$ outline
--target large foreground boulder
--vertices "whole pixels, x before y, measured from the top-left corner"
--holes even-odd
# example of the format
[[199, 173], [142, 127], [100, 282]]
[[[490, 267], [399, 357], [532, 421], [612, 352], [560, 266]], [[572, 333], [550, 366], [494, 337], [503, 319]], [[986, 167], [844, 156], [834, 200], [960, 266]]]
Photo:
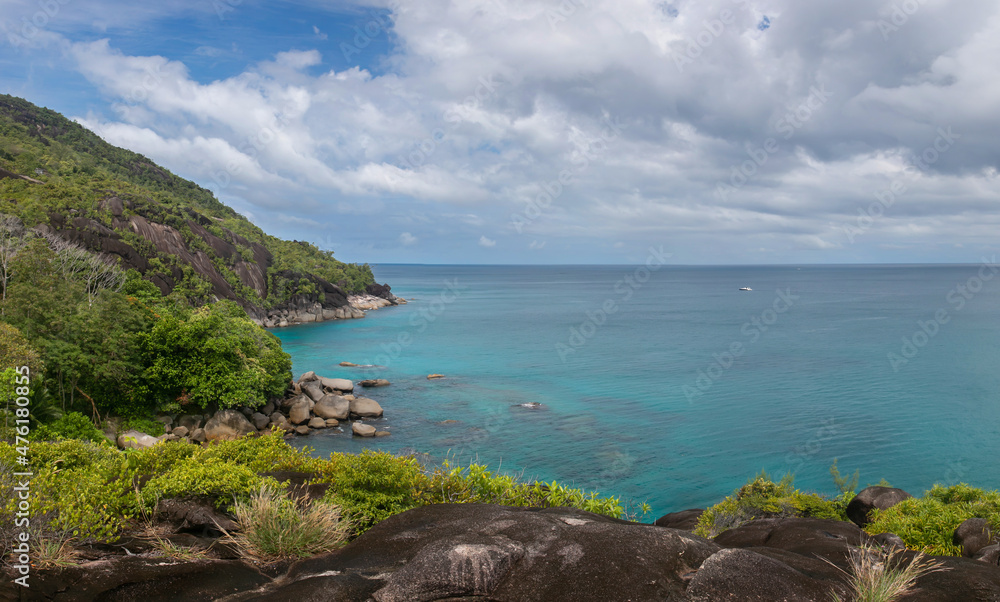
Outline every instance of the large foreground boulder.
[[204, 427], [204, 435], [207, 441], [236, 439], [248, 434], [257, 432], [254, 427], [241, 412], [231, 409], [220, 411], [213, 416]]
[[603, 602], [610, 600], [634, 600], [683, 601], [688, 580], [699, 565], [720, 549], [714, 543], [688, 533], [608, 518], [569, 508], [530, 509], [478, 504], [440, 504], [418, 508], [382, 521], [343, 550], [294, 564], [283, 582], [252, 599], [261, 601], [312, 600], [374, 600], [378, 602], [415, 602], [478, 597], [496, 602], [544, 601]]
[[[774, 601], [791, 602], [814, 602], [831, 599], [829, 584], [811, 577], [779, 561], [747, 549], [725, 549], [718, 552], [705, 561], [694, 576], [687, 591], [690, 602], [715, 602], [727, 600], [770, 602]], [[842, 596], [846, 593], [841, 589], [837, 593]]]
[[869, 513], [874, 509], [884, 510], [893, 506], [904, 500], [913, 496], [901, 489], [881, 486], [869, 486], [862, 490], [851, 500], [846, 509], [846, 513], [849, 519], [860, 527], [865, 527], [869, 521]]

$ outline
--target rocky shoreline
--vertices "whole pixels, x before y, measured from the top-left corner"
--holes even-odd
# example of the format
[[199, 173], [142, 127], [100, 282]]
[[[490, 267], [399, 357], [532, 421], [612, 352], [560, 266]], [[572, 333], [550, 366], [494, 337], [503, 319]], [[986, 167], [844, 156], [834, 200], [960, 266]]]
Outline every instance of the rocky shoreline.
[[164, 424], [165, 433], [158, 437], [132, 429], [113, 437], [114, 424], [110, 425], [106, 436], [120, 448], [144, 449], [163, 441], [181, 441], [194, 444], [205, 444], [218, 440], [231, 440], [247, 435], [259, 435], [276, 429], [286, 436], [306, 436], [321, 430], [334, 429], [343, 432], [347, 426], [355, 437], [382, 437], [391, 435], [386, 426], [380, 429], [370, 423], [383, 419], [384, 410], [376, 400], [355, 393], [356, 386], [364, 389], [390, 385], [386, 379], [372, 379], [359, 381], [357, 385], [349, 379], [321, 377], [310, 371], [305, 373], [295, 382], [291, 382], [284, 398], [270, 401], [258, 410], [247, 408], [226, 409], [210, 414], [183, 414], [158, 416], [156, 420]]
[[342, 319], [357, 319], [365, 317], [365, 312], [391, 306], [406, 304], [406, 300], [396, 296], [391, 291], [391, 287], [386, 284], [370, 284], [364, 294], [346, 295], [346, 302], [342, 301], [343, 297], [336, 295], [301, 295], [283, 304], [278, 308], [266, 312], [264, 316], [255, 319], [264, 328], [285, 327], [300, 324]]

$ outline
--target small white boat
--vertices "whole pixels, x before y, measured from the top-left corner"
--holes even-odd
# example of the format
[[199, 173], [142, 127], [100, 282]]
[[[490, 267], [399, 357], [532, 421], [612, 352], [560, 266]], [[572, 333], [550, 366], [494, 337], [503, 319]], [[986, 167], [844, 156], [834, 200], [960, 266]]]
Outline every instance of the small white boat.
[[742, 287], [738, 289], [741, 291], [751, 291], [753, 290], [749, 287]]

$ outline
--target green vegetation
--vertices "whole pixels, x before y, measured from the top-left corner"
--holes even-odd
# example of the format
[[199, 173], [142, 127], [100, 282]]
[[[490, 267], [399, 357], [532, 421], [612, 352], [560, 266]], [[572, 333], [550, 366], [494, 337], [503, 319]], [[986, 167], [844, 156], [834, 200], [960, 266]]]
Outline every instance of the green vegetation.
[[737, 527], [755, 519], [764, 518], [804, 517], [843, 520], [847, 520], [845, 512], [847, 504], [853, 496], [852, 491], [831, 500], [818, 494], [801, 492], [793, 487], [793, 475], [787, 475], [776, 483], [766, 474], [762, 472], [720, 503], [707, 509], [700, 517], [695, 533], [707, 537], [714, 537], [723, 531]]
[[[863, 546], [850, 549], [850, 572], [845, 572], [831, 562], [827, 562], [845, 574], [850, 594], [848, 600], [852, 602], [894, 602], [903, 596], [914, 591], [916, 587], [916, 580], [925, 574], [945, 570], [939, 562], [928, 561], [923, 555], [918, 553], [908, 563], [902, 556], [902, 550], [896, 549], [886, 552], [874, 547]], [[831, 597], [836, 602], [842, 602], [840, 596], [834, 593]]]
[[[158, 166], [142, 155], [112, 146], [82, 126], [54, 112], [12, 96], [0, 95], [0, 168], [41, 181], [40, 185], [16, 178], [0, 179], [0, 213], [18, 217], [29, 228], [59, 220], [90, 219], [113, 231], [148, 260], [151, 268], [143, 276], [173, 283], [174, 290], [197, 305], [208, 301], [213, 291], [210, 282], [177, 256], [157, 251], [150, 241], [133, 231], [127, 222], [133, 217], [173, 228], [180, 236], [189, 250], [205, 252], [217, 272], [231, 285], [239, 300], [257, 307], [273, 306], [296, 295], [315, 291], [314, 276], [342, 286], [349, 292], [358, 292], [374, 281], [368, 265], [343, 264], [330, 253], [305, 242], [286, 241], [270, 236], [215, 198], [209, 190], [183, 179]], [[237, 263], [257, 264], [269, 255], [273, 258], [266, 272], [269, 288], [266, 300], [236, 277]], [[107, 200], [118, 199], [125, 205], [122, 220], [114, 221]], [[3, 255], [0, 251], [0, 276], [4, 275]], [[220, 252], [220, 247], [235, 248], [236, 253]]]
[[[615, 517], [625, 516], [618, 498], [602, 498], [553, 483], [522, 483], [512, 477], [492, 474], [477, 464], [464, 468], [445, 466], [428, 473], [413, 458], [368, 451], [359, 455], [333, 454], [327, 459], [315, 458], [288, 445], [278, 433], [200, 446], [168, 441], [148, 449], [119, 451], [107, 443], [72, 439], [31, 443], [32, 489], [40, 537], [50, 542], [81, 541], [110, 542], [127, 533], [148, 532], [148, 519], [162, 500], [173, 498], [198, 498], [234, 515], [245, 531], [238, 544], [250, 557], [302, 556], [323, 547], [319, 534], [333, 535], [332, 545], [339, 545], [347, 536], [356, 537], [381, 520], [414, 507], [436, 503], [489, 502], [523, 506], [571, 506]], [[261, 472], [287, 470], [312, 474], [311, 482], [330, 484], [326, 498], [309, 507], [282, 495], [283, 485]], [[12, 443], [0, 443], [0, 488], [5, 498], [0, 514], [0, 524], [13, 524], [16, 496], [10, 495], [15, 484], [10, 477], [17, 453]], [[344, 521], [330, 519], [339, 515], [333, 508], [339, 508]]]
[[[291, 363], [276, 337], [256, 325], [239, 305], [227, 300], [194, 309], [179, 295], [162, 296], [157, 288], [132, 273], [115, 272], [104, 288], [87, 285], [86, 273], [67, 268], [67, 262], [80, 258], [54, 249], [46, 239], [29, 235], [13, 261], [0, 309], [0, 327], [4, 332], [0, 352], [11, 364], [32, 366], [31, 409], [37, 422], [49, 422], [63, 412], [81, 412], [97, 424], [108, 415], [123, 416], [152, 436], [162, 433], [162, 427], [149, 421], [156, 412], [199, 411], [237, 406], [261, 406], [270, 398], [281, 395], [291, 378]], [[1, 401], [8, 411], [10, 387], [5, 387]], [[0, 375], [2, 382], [10, 381], [12, 374]]]
[[955, 529], [967, 518], [986, 518], [995, 532], [1000, 532], [1000, 491], [986, 491], [963, 484], [948, 487], [936, 485], [919, 498], [910, 498], [886, 510], [874, 510], [870, 516], [871, 521], [866, 527], [866, 531], [872, 534], [891, 532], [902, 538], [907, 547], [935, 555], [961, 555], [961, 549], [954, 544], [952, 539]]

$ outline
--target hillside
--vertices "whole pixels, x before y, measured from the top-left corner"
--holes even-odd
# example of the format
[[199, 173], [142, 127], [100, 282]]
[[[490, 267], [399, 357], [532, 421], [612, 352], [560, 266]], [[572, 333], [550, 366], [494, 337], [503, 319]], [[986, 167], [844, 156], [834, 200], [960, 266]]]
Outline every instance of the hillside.
[[328, 312], [347, 305], [348, 293], [361, 292], [374, 281], [369, 266], [344, 263], [309, 243], [283, 240], [270, 236], [215, 198], [210, 191], [175, 175], [140, 154], [110, 145], [87, 129], [57, 113], [12, 96], [0, 95], [0, 213], [20, 218], [24, 226], [61, 237], [116, 261], [124, 269], [134, 269], [160, 289], [161, 294], [179, 293], [195, 305], [221, 299], [237, 301], [256, 321], [267, 324], [284, 310], [320, 305]]

